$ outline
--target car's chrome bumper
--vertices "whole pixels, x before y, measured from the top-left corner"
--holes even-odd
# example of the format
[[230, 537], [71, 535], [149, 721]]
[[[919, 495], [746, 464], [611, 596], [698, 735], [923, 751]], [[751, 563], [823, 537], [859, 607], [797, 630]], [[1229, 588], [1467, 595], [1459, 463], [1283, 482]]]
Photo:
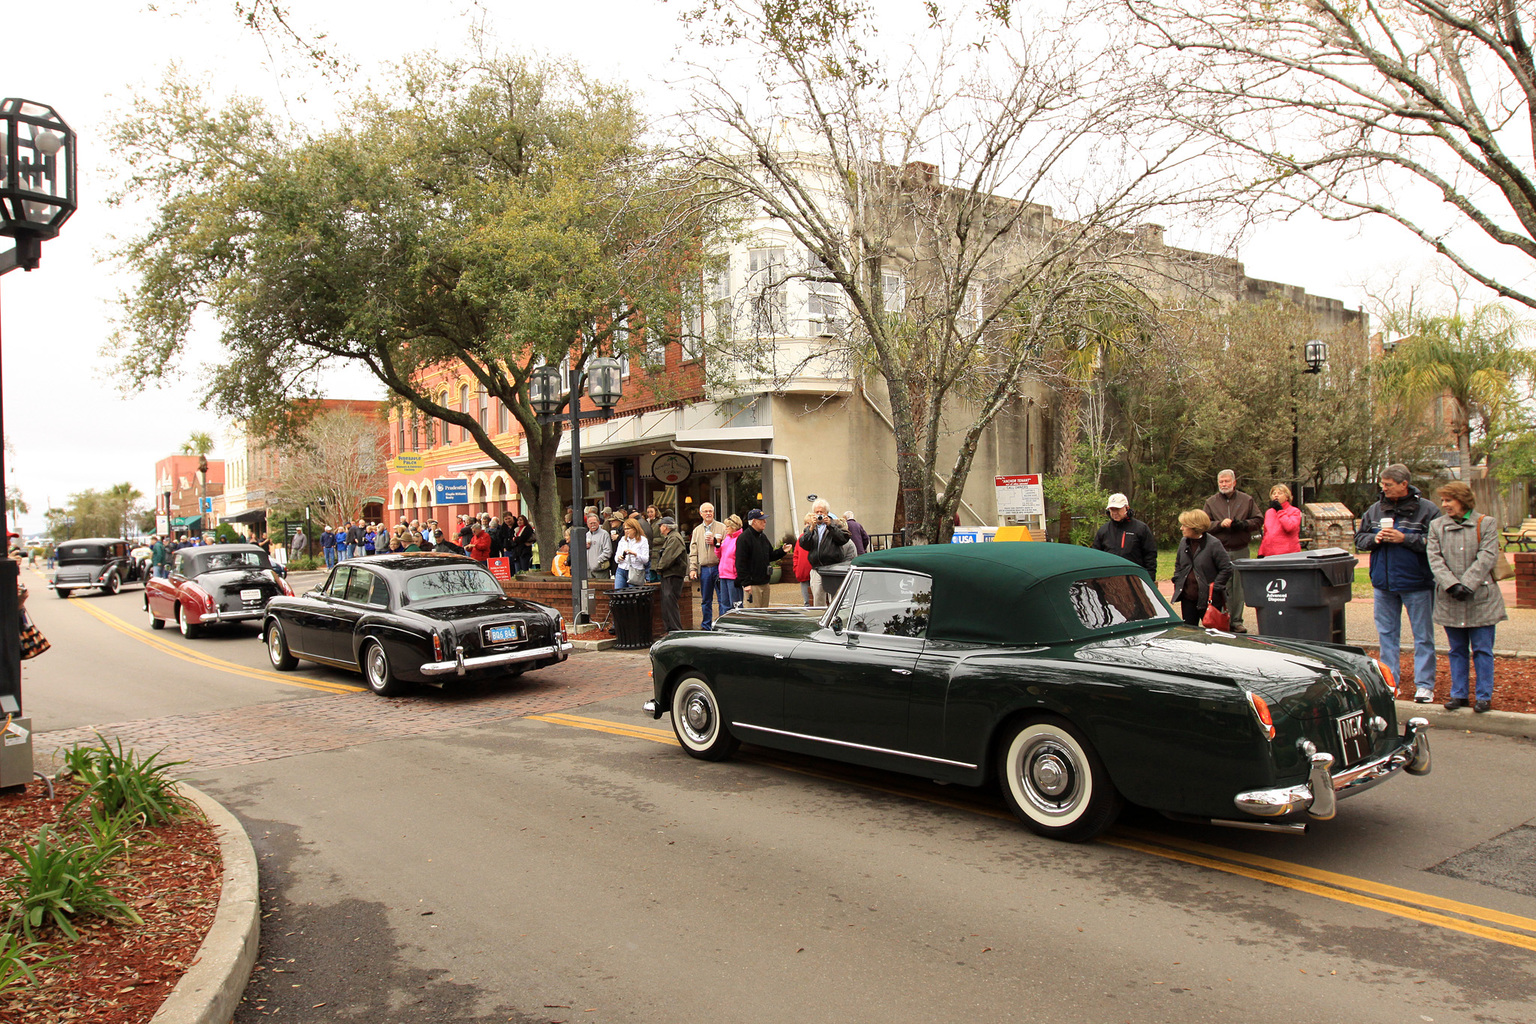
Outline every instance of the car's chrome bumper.
[[236, 611], [225, 611], [217, 609], [202, 616], [200, 623], [206, 623], [212, 622], [218, 623], [255, 620], [263, 617], [265, 613], [263, 608]]
[[554, 658], [565, 659], [574, 647], [570, 642], [558, 642], [552, 645], [468, 658], [464, 657], [462, 650], [458, 651], [454, 661], [429, 662], [421, 666], [420, 671], [429, 676], [452, 674], [461, 676], [470, 671]]
[[1305, 811], [1313, 818], [1328, 819], [1334, 816], [1338, 799], [1371, 787], [1401, 770], [1417, 775], [1428, 774], [1431, 769], [1431, 756], [1427, 732], [1430, 725], [1426, 719], [1416, 717], [1408, 720], [1400, 745], [1387, 754], [1332, 774], [1333, 755], [1323, 753], [1311, 754], [1311, 769], [1306, 783], [1284, 788], [1254, 790], [1238, 794], [1234, 801], [1237, 809], [1247, 814], [1266, 818], [1287, 816]]

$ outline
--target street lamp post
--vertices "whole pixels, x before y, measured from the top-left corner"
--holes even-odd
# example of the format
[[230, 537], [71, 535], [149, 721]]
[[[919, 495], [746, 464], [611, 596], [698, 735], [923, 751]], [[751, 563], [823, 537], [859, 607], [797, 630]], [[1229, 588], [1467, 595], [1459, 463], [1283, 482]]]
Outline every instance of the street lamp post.
[[[0, 253], [0, 276], [19, 267], [29, 272], [39, 267], [42, 241], [57, 236], [60, 227], [76, 210], [76, 135], [50, 106], [18, 98], [0, 100], [0, 234], [15, 239], [13, 248]], [[18, 600], [19, 566], [7, 553], [0, 565], [0, 667], [0, 713], [5, 716], [4, 741], [8, 756], [0, 764], [0, 790], [26, 785], [33, 777], [29, 723], [15, 721], [23, 714], [20, 669], [20, 606]], [[0, 484], [6, 480], [3, 446], [0, 446]], [[3, 406], [0, 406], [0, 432], [3, 432]]]
[[[1304, 501], [1299, 476], [1299, 400], [1294, 376], [1292, 386], [1293, 410], [1293, 426], [1291, 459], [1293, 500], [1299, 508]], [[1328, 345], [1324, 342], [1316, 339], [1305, 342], [1304, 349], [1305, 374], [1320, 374], [1327, 360]]]
[[[573, 374], [569, 391], [564, 390], [564, 375], [558, 367], [546, 365], [535, 369], [528, 380], [530, 401], [541, 423], [559, 423], [561, 406], [567, 403], [571, 441], [573, 532], [568, 558], [572, 573], [573, 620], [583, 621], [586, 611], [583, 598], [587, 572], [584, 541], [579, 544], [574, 534], [578, 516], [583, 511], [582, 476], [580, 449], [580, 422], [584, 419], [610, 418], [622, 395], [622, 368], [619, 360], [609, 357], [593, 359], [584, 373], [579, 370]], [[589, 412], [580, 411], [580, 397], [583, 383], [598, 410]], [[585, 530], [585, 516], [580, 521]]]

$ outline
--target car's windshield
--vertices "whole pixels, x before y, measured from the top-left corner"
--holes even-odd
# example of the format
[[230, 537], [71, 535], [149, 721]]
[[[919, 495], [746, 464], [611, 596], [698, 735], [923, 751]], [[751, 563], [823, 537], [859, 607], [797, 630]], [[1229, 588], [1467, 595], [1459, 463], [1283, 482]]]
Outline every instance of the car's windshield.
[[234, 552], [215, 552], [204, 556], [201, 571], [212, 571], [245, 568], [267, 568], [270, 564], [265, 553], [258, 551], [238, 551]]
[[472, 567], [428, 571], [409, 577], [405, 584], [405, 599], [412, 602], [451, 597], [482, 596], [503, 596], [505, 592], [501, 585], [488, 570]]
[[1168, 613], [1148, 584], [1136, 575], [1119, 575], [1078, 580], [1071, 585], [1069, 594], [1071, 606], [1081, 622], [1092, 629], [1140, 621], [1167, 618]]

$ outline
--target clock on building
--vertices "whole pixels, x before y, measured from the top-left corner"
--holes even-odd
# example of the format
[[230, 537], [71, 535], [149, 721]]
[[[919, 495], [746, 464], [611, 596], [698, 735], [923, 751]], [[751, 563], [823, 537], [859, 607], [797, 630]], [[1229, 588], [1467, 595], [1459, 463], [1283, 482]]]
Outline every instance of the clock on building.
[[652, 461], [649, 475], [664, 484], [675, 485], [687, 479], [693, 472], [692, 460], [685, 454], [674, 452], [667, 452], [656, 455]]

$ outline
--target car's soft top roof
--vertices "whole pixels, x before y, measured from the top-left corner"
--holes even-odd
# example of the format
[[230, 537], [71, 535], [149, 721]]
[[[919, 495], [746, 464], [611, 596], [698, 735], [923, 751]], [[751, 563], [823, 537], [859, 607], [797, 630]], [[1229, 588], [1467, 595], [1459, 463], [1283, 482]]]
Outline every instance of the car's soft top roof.
[[893, 568], [925, 573], [935, 580], [928, 632], [929, 639], [1011, 644], [1059, 643], [1099, 632], [1084, 626], [1068, 604], [1067, 585], [1074, 580], [1102, 576], [1136, 575], [1151, 582], [1142, 568], [1118, 556], [1070, 544], [1035, 542], [988, 542], [976, 544], [928, 545], [894, 548], [859, 556], [853, 564], [860, 568]]
[[468, 556], [447, 552], [398, 552], [347, 560], [340, 565], [354, 564], [378, 570], [407, 573], [419, 570], [438, 570], [450, 568], [468, 568], [473, 567], [488, 570], [487, 566]]

